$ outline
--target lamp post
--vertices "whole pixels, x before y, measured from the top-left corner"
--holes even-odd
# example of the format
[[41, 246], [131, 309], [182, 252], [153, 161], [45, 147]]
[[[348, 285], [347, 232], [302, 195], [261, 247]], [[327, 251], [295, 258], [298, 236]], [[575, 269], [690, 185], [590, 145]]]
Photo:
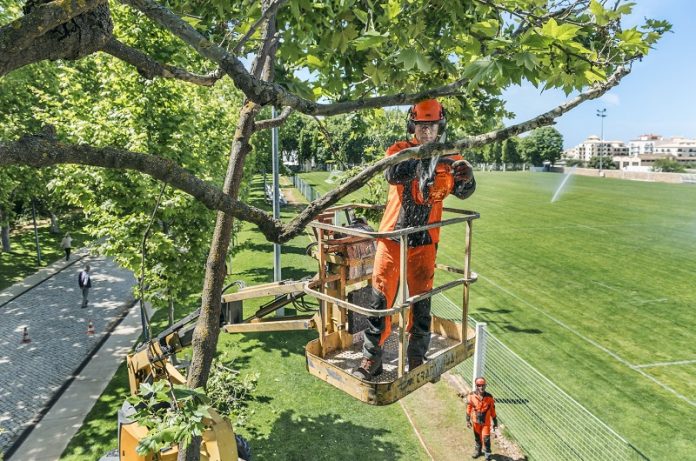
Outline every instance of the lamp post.
[[[596, 114], [599, 118], [600, 116], [601, 124], [600, 149], [602, 148], [603, 146], [603, 123], [604, 119], [607, 115], [606, 114], [607, 110], [608, 109], [604, 108], [602, 109], [598, 109], [596, 110]], [[600, 150], [599, 155], [599, 170], [601, 174], [602, 168], [602, 154], [601, 150]]]

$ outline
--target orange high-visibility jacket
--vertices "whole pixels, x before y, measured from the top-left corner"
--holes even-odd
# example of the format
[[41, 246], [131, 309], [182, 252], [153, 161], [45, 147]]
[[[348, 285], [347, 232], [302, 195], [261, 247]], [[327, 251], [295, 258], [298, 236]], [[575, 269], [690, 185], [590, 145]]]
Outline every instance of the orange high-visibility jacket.
[[[444, 199], [452, 192], [461, 199], [469, 197], [475, 190], [475, 179], [468, 183], [454, 181], [451, 165], [454, 161], [462, 159], [460, 155], [455, 155], [442, 158], [435, 167], [435, 173], [430, 184], [427, 189], [427, 196], [424, 195], [418, 176], [419, 162], [421, 170], [426, 171], [430, 168], [430, 159], [421, 160], [417, 159], [403, 161], [385, 170], [385, 176], [390, 185], [386, 207], [379, 229], [385, 231], [421, 226], [441, 220]], [[440, 228], [434, 228], [426, 231], [410, 234], [408, 243], [410, 247], [439, 242]], [[406, 148], [418, 146], [418, 142], [415, 138], [410, 141], [401, 141], [397, 142], [387, 149], [386, 155], [391, 156]]]
[[474, 392], [470, 392], [467, 398], [467, 414], [470, 418], [472, 423], [490, 427], [492, 420], [496, 418], [495, 401], [492, 395], [486, 392], [485, 392], [480, 396]]

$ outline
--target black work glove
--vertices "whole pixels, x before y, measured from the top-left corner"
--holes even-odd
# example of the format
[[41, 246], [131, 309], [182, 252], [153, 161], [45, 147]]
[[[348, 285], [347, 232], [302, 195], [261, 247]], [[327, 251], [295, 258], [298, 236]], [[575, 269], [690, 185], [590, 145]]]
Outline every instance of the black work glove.
[[456, 160], [451, 166], [454, 179], [457, 182], [461, 181], [465, 183], [470, 183], [473, 179], [473, 168], [469, 162], [465, 160]]

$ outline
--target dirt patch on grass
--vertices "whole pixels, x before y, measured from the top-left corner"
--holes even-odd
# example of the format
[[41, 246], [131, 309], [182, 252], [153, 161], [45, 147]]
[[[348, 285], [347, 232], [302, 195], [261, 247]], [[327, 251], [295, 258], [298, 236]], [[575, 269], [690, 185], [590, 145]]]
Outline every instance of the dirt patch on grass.
[[[439, 461], [460, 461], [464, 459], [468, 459], [473, 452], [474, 446], [472, 430], [466, 427], [466, 401], [460, 396], [469, 390], [463, 388], [461, 383], [457, 382], [456, 376], [445, 374], [437, 384], [428, 384], [401, 400], [401, 404], [421, 442], [429, 453], [432, 459]], [[526, 459], [519, 448], [500, 434], [492, 440], [493, 459], [499, 461], [521, 461]]]
[[283, 196], [284, 196], [288, 204], [295, 206], [300, 205], [306, 205], [307, 201], [293, 185], [291, 180], [287, 177], [281, 176], [279, 181]]

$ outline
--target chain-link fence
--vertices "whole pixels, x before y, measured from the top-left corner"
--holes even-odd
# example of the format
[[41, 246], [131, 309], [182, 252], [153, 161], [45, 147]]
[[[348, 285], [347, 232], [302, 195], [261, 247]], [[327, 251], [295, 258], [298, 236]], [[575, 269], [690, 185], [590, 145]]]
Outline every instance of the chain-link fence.
[[[531, 460], [578, 460], [593, 461], [648, 460], [645, 456], [627, 441], [511, 350], [492, 334], [487, 333], [484, 353], [485, 375], [489, 383], [489, 391], [494, 395], [499, 418], [511, 435]], [[442, 295], [436, 295], [432, 302], [433, 314], [454, 320], [461, 319], [461, 308]], [[465, 361], [454, 369], [468, 384], [473, 376], [473, 358]], [[474, 329], [476, 321], [469, 317], [469, 326]]]
[[293, 186], [298, 189], [303, 196], [310, 202], [315, 200], [321, 196], [311, 185], [295, 174], [293, 177]]

